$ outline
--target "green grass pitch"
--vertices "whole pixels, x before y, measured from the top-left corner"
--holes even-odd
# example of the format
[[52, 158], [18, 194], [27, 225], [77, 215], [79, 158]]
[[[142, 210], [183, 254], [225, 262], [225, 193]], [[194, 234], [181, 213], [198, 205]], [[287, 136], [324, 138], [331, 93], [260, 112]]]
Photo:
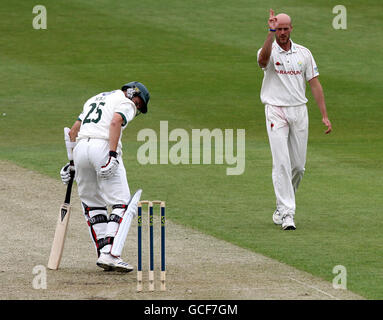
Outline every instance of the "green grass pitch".
[[[382, 5], [380, 0], [346, 0], [341, 3], [347, 8], [347, 30], [334, 30], [332, 26], [334, 1], [326, 0], [305, 1], [301, 0], [286, 1], [214, 0], [119, 1], [93, 0], [44, 1], [47, 11], [47, 30], [34, 30], [32, 26], [34, 1], [3, 2], [0, 10], [2, 35], [2, 46], [0, 53], [0, 157], [55, 178], [60, 184], [58, 171], [67, 160], [63, 140], [63, 127], [72, 125], [87, 98], [97, 93], [119, 88], [123, 83], [134, 80], [142, 81], [149, 89], [152, 96], [148, 114], [132, 122], [124, 133], [124, 158], [131, 189], [144, 188], [143, 198], [159, 198], [167, 201], [169, 218], [178, 223], [192, 227], [245, 248], [261, 253], [330, 281], [334, 278], [333, 267], [340, 264], [347, 268], [347, 288], [370, 299], [383, 299], [382, 165], [383, 151], [382, 127], [383, 109], [381, 104], [383, 39], [381, 31]], [[316, 59], [331, 121], [334, 129], [330, 136], [324, 135], [319, 111], [309, 91], [310, 132], [306, 173], [297, 195], [296, 232], [283, 232], [272, 224], [271, 216], [275, 203], [271, 179], [271, 157], [264, 122], [264, 109], [258, 97], [263, 74], [256, 64], [256, 52], [261, 47], [266, 35], [269, 7], [278, 12], [287, 12], [293, 19], [292, 40], [309, 48]], [[158, 131], [161, 119], [169, 122], [169, 129], [183, 128], [190, 132], [194, 128], [242, 128], [246, 130], [246, 172], [239, 176], [225, 176], [226, 165], [140, 165], [136, 160], [137, 150], [142, 143], [137, 141], [137, 132], [146, 127]]]

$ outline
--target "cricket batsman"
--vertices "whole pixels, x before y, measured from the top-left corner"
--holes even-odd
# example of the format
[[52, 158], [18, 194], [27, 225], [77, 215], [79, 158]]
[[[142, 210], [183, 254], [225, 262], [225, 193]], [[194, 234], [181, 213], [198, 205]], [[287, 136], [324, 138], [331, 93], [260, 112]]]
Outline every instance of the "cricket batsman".
[[[122, 146], [121, 139], [123, 130], [127, 127], [128, 123], [141, 113], [147, 113], [147, 107], [150, 97], [148, 90], [142, 83], [135, 81], [124, 84], [120, 90], [100, 93], [86, 101], [83, 107], [83, 111], [73, 125], [69, 133], [71, 141], [76, 143], [73, 152], [74, 167], [67, 163], [60, 171], [62, 181], [66, 184], [70, 179], [70, 172], [74, 170], [80, 198], [85, 219], [89, 227], [89, 232], [98, 255], [97, 265], [108, 271], [112, 270], [124, 272], [129, 272], [134, 269], [131, 265], [123, 261], [120, 257], [132, 220], [136, 214], [142, 190], [138, 190], [135, 194], [131, 196], [122, 157]], [[108, 217], [108, 207], [112, 209]]]
[[268, 23], [268, 33], [262, 48], [258, 50], [257, 58], [258, 64], [264, 72], [264, 76], [260, 96], [262, 102], [265, 106], [266, 125], [272, 157], [272, 178], [276, 199], [276, 209], [272, 216], [274, 224], [281, 225], [283, 230], [296, 230], [294, 220], [296, 208], [295, 195], [304, 173], [305, 167], [308, 136], [308, 124], [307, 99], [305, 95], [306, 81], [310, 85], [312, 94], [318, 106], [322, 116], [322, 121], [327, 128], [326, 134], [330, 133], [332, 129], [331, 123], [328, 117], [326, 107], [323, 90], [318, 78], [319, 74], [317, 66], [311, 52], [306, 48], [293, 42], [290, 37], [293, 28], [291, 19], [287, 14], [281, 13], [275, 16], [271, 8]]

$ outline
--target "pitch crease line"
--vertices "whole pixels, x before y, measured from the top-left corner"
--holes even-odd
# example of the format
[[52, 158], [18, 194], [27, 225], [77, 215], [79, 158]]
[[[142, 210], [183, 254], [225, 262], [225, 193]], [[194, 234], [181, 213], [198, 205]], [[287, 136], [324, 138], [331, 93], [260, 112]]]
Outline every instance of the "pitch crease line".
[[291, 277], [287, 277], [290, 279], [296, 282], [305, 286], [313, 289], [319, 292], [332, 298], [336, 300], [338, 300], [340, 299], [324, 291], [313, 286], [307, 284]]

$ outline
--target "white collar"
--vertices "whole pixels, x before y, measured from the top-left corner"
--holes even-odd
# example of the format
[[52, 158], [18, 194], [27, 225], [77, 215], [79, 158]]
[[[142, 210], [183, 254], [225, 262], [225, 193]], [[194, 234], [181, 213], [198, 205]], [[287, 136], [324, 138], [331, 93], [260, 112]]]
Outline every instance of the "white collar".
[[279, 52], [279, 53], [283, 53], [283, 52], [287, 53], [291, 52], [293, 53], [297, 52], [297, 50], [296, 46], [290, 38], [291, 46], [291, 47], [289, 51], [286, 51], [280, 47], [276, 41], [275, 39], [274, 41], [275, 45], [276, 45]]

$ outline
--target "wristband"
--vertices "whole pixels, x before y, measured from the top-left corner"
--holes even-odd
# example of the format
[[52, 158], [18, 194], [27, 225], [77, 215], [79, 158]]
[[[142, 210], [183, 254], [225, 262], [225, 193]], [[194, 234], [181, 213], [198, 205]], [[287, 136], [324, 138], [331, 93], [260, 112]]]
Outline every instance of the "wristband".
[[270, 27], [269, 31], [274, 32], [276, 32], [276, 29], [271, 29]]
[[109, 151], [109, 156], [116, 158], [117, 158], [118, 153], [115, 151]]

